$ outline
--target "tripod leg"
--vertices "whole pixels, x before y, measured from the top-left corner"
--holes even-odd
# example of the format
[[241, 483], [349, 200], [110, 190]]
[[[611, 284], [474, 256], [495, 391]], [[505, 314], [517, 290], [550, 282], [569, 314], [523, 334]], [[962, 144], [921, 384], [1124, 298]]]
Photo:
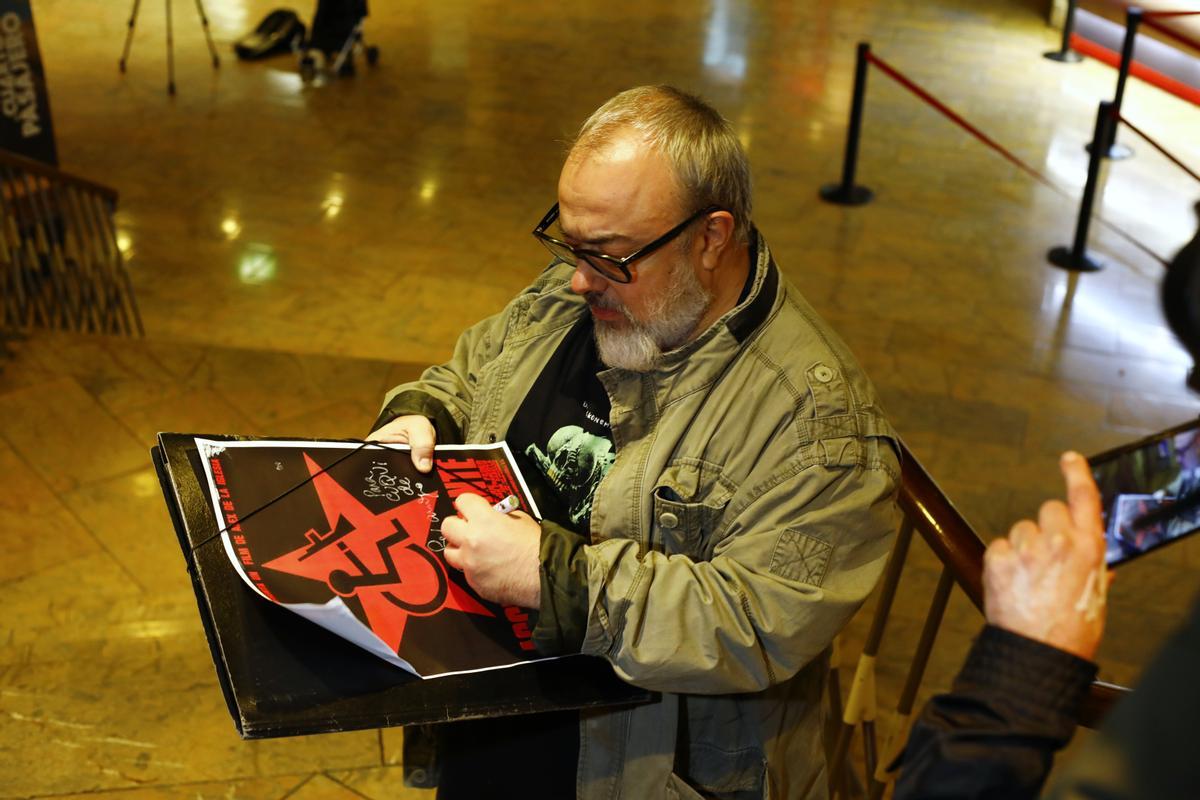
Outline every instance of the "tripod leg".
[[126, 65], [134, 32], [135, 24], [139, 9], [140, 4], [140, 0], [133, 0], [133, 4], [130, 17], [128, 23], [127, 34], [123, 50], [122, 56], [119, 62], [119, 69], [123, 74], [126, 70]]
[[209, 23], [203, 5], [202, 0], [195, 0], [196, 6], [201, 20], [204, 33], [211, 56], [214, 69], [219, 67], [219, 57], [210, 32]]
[[167, 48], [168, 76], [168, 92], [171, 96], [175, 94], [173, 50], [172, 4], [172, 0], [165, 0], [166, 14]]

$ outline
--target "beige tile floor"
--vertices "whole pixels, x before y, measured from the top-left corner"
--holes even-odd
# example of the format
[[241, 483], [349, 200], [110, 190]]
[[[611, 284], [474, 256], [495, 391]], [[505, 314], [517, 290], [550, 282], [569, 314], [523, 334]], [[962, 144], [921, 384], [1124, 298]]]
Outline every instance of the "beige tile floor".
[[[1164, 329], [1155, 291], [1161, 265], [1105, 227], [1094, 226], [1093, 248], [1110, 266], [1073, 284], [1044, 262], [1045, 249], [1071, 239], [1075, 203], [1029, 179], [877, 72], [871, 76], [859, 178], [878, 193], [874, 204], [853, 210], [821, 204], [815, 189], [838, 176], [856, 40], [871, 39], [875, 50], [1073, 194], [1081, 186], [1096, 100], [1110, 96], [1115, 74], [1094, 62], [1064, 67], [1038, 55], [1057, 44], [1040, 2], [992, 0], [758, 2], [376, 2], [367, 29], [382, 62], [354, 78], [302, 85], [288, 56], [254, 64], [233, 61], [228, 45], [277, 4], [263, 0], [208, 0], [206, 7], [225, 61], [213, 72], [190, 3], [175, 3], [178, 97], [166, 96], [163, 6], [143, 4], [127, 76], [116, 71], [128, 4], [41, 0], [35, 6], [63, 167], [120, 191], [118, 222], [148, 332], [143, 342], [39, 333], [19, 345], [0, 373], [0, 521], [6, 546], [0, 559], [0, 796], [229, 797], [408, 797], [399, 780], [400, 733], [394, 730], [242, 743], [226, 714], [146, 449], [159, 429], [345, 437], [366, 431], [384, 389], [423, 364], [446, 357], [461, 327], [495, 309], [534, 275], [544, 257], [527, 232], [551, 203], [565, 137], [591, 109], [617, 90], [643, 82], [673, 82], [702, 92], [737, 124], [756, 170], [757, 220], [788, 274], [844, 335], [873, 376], [909, 445], [986, 538], [1058, 490], [1054, 456], [1067, 446], [1091, 453], [1196, 415], [1200, 406], [1182, 384], [1189, 362]], [[1198, 587], [1199, 548], [1189, 541], [1123, 568], [1114, 590], [1102, 676], [1131, 681]], [[1137, 157], [1108, 168], [1101, 214], [1156, 253], [1168, 256], [1193, 234], [1197, 184], [1132, 138]], [[1200, 164], [1200, 110], [1134, 81], [1125, 113], [1191, 164]], [[917, 546], [890, 631], [898, 642], [914, 637], [936, 574], [930, 557]], [[978, 623], [978, 615], [956, 594], [926, 688], [946, 685]], [[880, 661], [881, 693], [895, 695], [903, 646], [895, 644]]]

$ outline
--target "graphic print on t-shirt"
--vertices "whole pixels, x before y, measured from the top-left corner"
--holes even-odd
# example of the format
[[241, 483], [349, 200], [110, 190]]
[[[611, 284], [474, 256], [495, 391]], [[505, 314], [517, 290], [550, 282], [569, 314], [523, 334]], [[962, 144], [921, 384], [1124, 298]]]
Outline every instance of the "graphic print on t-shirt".
[[544, 450], [535, 443], [529, 444], [524, 453], [565, 501], [569, 521], [572, 526], [577, 526], [590, 517], [594, 494], [598, 485], [608, 471], [615, 459], [611, 441], [588, 432], [578, 425], [568, 425], [558, 429], [549, 439]]
[[506, 438], [546, 518], [586, 536], [589, 530], [593, 500], [597, 487], [617, 458], [609, 420], [611, 402], [597, 373], [604, 368], [596, 352], [590, 317], [585, 317], [568, 332], [531, 387], [511, 423]]

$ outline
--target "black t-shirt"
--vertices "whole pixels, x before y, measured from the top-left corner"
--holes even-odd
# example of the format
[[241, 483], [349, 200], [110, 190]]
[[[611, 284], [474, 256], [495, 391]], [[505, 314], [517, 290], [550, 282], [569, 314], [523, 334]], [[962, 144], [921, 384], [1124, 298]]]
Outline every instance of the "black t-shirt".
[[[609, 420], [610, 402], [597, 374], [603, 367], [596, 350], [590, 314], [572, 328], [528, 392], [504, 436], [544, 517], [587, 537], [594, 490], [615, 459]], [[574, 797], [579, 749], [577, 711], [566, 711], [502, 717], [443, 725], [440, 753], [442, 764], [438, 795], [441, 800], [486, 797]]]
[[615, 459], [609, 416], [611, 403], [597, 374], [603, 367], [596, 350], [591, 317], [587, 316], [573, 327], [532, 386], [512, 422], [505, 437], [544, 517], [588, 538], [593, 493]]

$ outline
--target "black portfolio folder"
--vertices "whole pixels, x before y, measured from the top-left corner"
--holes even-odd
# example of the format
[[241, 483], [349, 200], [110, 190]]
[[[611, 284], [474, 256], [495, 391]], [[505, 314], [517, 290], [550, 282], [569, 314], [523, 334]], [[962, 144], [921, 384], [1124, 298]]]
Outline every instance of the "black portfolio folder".
[[308, 734], [654, 701], [657, 695], [621, 682], [602, 658], [575, 656], [486, 671], [422, 680], [310, 622], [255, 595], [237, 575], [225, 554], [216, 519], [202, 489], [203, 470], [193, 438], [231, 439], [220, 435], [161, 433], [151, 454], [187, 565], [221, 688], [239, 734], [248, 739]]

